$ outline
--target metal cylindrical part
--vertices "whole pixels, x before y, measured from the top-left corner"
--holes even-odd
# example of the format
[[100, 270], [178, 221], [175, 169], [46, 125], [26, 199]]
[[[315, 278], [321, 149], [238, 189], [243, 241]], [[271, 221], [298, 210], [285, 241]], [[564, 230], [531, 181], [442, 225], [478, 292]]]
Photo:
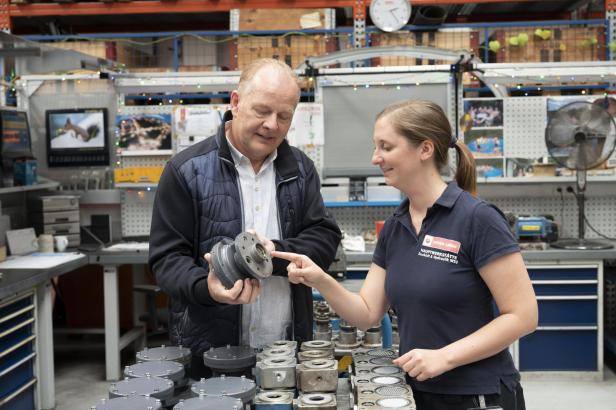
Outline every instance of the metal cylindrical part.
[[367, 347], [376, 347], [382, 345], [381, 336], [381, 330], [380, 326], [376, 327], [368, 328], [364, 334], [363, 345]]

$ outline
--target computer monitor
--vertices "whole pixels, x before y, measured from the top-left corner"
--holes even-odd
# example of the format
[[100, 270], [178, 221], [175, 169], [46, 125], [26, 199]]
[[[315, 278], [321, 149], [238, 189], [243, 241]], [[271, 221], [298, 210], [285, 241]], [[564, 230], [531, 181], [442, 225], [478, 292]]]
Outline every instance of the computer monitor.
[[32, 157], [31, 144], [31, 138], [27, 115], [26, 111], [8, 107], [2, 107], [0, 110], [0, 151], [3, 160], [28, 157]]
[[83, 109], [59, 109], [46, 111], [47, 149], [48, 167], [54, 167], [109, 165], [109, 151], [107, 119], [107, 110], [103, 108], [85, 108]]

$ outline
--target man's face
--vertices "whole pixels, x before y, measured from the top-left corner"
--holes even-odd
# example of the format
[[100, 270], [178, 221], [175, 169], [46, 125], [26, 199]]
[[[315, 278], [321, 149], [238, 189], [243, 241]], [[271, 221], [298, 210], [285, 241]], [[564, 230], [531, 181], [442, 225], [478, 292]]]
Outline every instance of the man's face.
[[275, 68], [266, 66], [259, 70], [248, 84], [239, 91], [233, 91], [231, 97], [231, 108], [233, 115], [233, 120], [231, 126], [230, 138], [234, 146], [244, 155], [252, 161], [262, 161], [274, 151], [283, 141], [290, 127], [295, 109], [299, 99], [299, 88], [291, 77]]

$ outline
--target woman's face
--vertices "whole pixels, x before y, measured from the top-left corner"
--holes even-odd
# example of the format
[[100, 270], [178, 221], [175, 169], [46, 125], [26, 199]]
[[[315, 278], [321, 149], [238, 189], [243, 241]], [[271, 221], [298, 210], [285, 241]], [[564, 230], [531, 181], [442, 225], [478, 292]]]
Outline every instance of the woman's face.
[[373, 140], [375, 146], [371, 162], [375, 165], [379, 166], [385, 178], [386, 183], [399, 189], [407, 185], [414, 175], [416, 175], [421, 165], [420, 152], [421, 145], [417, 147], [413, 146], [406, 138], [398, 134], [392, 126], [386, 117], [381, 117], [375, 124]]

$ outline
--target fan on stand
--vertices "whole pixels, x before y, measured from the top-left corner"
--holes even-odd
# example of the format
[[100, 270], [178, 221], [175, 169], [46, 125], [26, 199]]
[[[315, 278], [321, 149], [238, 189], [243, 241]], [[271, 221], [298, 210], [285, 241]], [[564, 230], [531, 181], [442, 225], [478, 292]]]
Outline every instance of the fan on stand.
[[608, 243], [584, 238], [585, 228], [585, 195], [587, 170], [597, 166], [607, 160], [614, 150], [616, 142], [616, 124], [609, 113], [599, 105], [588, 102], [578, 101], [566, 105], [557, 110], [554, 116], [548, 123], [545, 139], [548, 151], [552, 158], [560, 165], [576, 171], [577, 187], [576, 195], [578, 206], [578, 238], [558, 241], [550, 245], [554, 247], [567, 249], [586, 250], [610, 249], [614, 246]]

